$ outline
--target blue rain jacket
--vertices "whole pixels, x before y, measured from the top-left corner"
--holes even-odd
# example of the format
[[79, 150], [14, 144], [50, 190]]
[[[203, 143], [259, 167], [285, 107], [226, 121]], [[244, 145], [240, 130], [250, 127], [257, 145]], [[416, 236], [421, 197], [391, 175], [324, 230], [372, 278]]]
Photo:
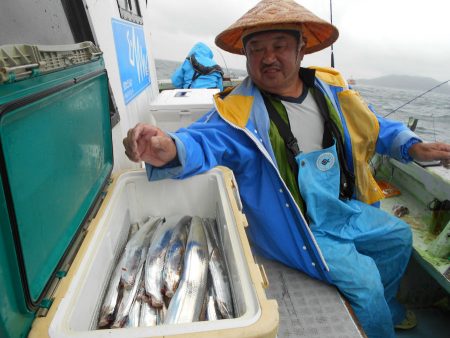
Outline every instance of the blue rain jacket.
[[[286, 265], [300, 270], [317, 279], [331, 282], [328, 268], [314, 237], [306, 222], [304, 217], [279, 173], [269, 137], [269, 117], [261, 93], [248, 76], [241, 84], [232, 90], [215, 95], [215, 108], [189, 127], [170, 134], [177, 146], [179, 166], [159, 168], [146, 164], [149, 181], [167, 178], [184, 178], [204, 172], [216, 166], [221, 165], [232, 169], [236, 178], [245, 213], [249, 223], [247, 233], [253, 248], [259, 255], [282, 262]], [[375, 122], [380, 125], [377, 131], [376, 151], [407, 161], [399, 149], [412, 138], [417, 136], [400, 123], [386, 120], [376, 115]], [[342, 87], [342, 81], [335, 80], [341, 76], [334, 70], [320, 69], [321, 79], [316, 77], [315, 86], [320, 89], [339, 113], [341, 118], [346, 150], [352, 160], [352, 148], [349, 131], [338, 100], [339, 93], [348, 91], [348, 87]]]
[[213, 59], [213, 54], [210, 48], [201, 42], [195, 44], [182, 64], [176, 69], [171, 78], [173, 85], [177, 88], [219, 88], [221, 92], [223, 89], [223, 83], [222, 74], [217, 71], [211, 72], [213, 73], [203, 75], [197, 74], [198, 77], [194, 78], [195, 71], [189, 57], [194, 56], [196, 61], [201, 65], [205, 67], [212, 67], [218, 65]]

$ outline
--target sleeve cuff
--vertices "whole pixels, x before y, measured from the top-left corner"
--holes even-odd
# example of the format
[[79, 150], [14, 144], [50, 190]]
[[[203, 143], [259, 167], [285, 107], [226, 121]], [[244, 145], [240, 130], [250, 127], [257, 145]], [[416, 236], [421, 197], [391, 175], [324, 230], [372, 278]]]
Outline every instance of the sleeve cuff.
[[147, 176], [150, 181], [159, 180], [161, 179], [178, 177], [183, 172], [186, 154], [186, 150], [184, 145], [175, 133], [167, 133], [174, 141], [176, 145], [177, 151], [177, 155], [175, 159], [165, 165], [161, 167], [155, 167], [145, 162]]
[[408, 151], [412, 144], [414, 144], [410, 142], [422, 142], [421, 140], [415, 133], [408, 129], [400, 131], [391, 143], [390, 149], [389, 153], [390, 157], [402, 162], [405, 163], [412, 160], [408, 153]]
[[405, 162], [409, 162], [413, 160], [409, 153], [409, 148], [410, 150], [411, 146], [417, 143], [421, 143], [422, 142], [420, 139], [416, 138], [412, 138], [406, 142], [401, 148], [401, 152], [402, 158]]

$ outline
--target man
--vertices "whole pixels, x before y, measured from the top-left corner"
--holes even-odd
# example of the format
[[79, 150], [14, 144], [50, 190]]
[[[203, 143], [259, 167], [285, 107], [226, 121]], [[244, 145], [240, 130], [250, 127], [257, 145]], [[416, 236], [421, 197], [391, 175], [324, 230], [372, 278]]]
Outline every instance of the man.
[[328, 47], [338, 38], [337, 29], [292, 1], [263, 0], [231, 26], [216, 37], [216, 44], [224, 50], [246, 56], [249, 76], [238, 87], [215, 96], [215, 109], [190, 127], [169, 135], [153, 126], [139, 124], [129, 132], [124, 144], [128, 157], [134, 161], [146, 161], [148, 179], [153, 180], [169, 177], [183, 178], [203, 172], [217, 165], [223, 165], [232, 169], [238, 182], [245, 213], [249, 221], [248, 236], [256, 253], [301, 270], [313, 277], [336, 285], [350, 302], [368, 337], [395, 337], [393, 325], [414, 326], [414, 320], [395, 299], [400, 279], [404, 272], [411, 252], [411, 231], [405, 223], [370, 205], [380, 201], [382, 195], [369, 170], [368, 161], [375, 151], [392, 156], [402, 161], [441, 159], [447, 166], [450, 160], [450, 144], [424, 143], [401, 123], [386, 120], [372, 112], [356, 93], [348, 89], [337, 70], [320, 68], [312, 69], [299, 68], [304, 55]]

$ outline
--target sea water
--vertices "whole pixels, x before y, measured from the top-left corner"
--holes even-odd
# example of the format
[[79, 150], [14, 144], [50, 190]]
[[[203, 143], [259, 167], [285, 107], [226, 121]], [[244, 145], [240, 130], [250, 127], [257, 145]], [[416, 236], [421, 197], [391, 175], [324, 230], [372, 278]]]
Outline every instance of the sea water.
[[[417, 126], [415, 130], [416, 134], [425, 141], [430, 142], [441, 142], [450, 143], [450, 88], [447, 92], [429, 92], [420, 97], [426, 90], [422, 91], [364, 85], [356, 85], [352, 87], [359, 92], [366, 102], [372, 104], [378, 114], [384, 116], [390, 114], [387, 118], [400, 121], [407, 124], [410, 117], [418, 119]], [[397, 110], [396, 109], [409, 101], [414, 100]]]

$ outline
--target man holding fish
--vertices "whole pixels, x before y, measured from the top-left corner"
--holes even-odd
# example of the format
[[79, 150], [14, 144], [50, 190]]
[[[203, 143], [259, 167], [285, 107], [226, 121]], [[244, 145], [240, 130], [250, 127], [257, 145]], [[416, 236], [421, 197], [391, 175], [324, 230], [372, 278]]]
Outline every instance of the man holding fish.
[[349, 89], [344, 79], [334, 68], [300, 68], [304, 55], [329, 47], [339, 37], [337, 29], [293, 1], [263, 0], [215, 38], [216, 44], [227, 52], [246, 55], [249, 76], [238, 86], [215, 95], [215, 109], [190, 126], [173, 133], [166, 133], [154, 126], [141, 124], [130, 130], [123, 142], [130, 160], [146, 162], [148, 179], [183, 178], [204, 172], [220, 164], [231, 168], [238, 182], [245, 213], [249, 221], [248, 234], [254, 252], [300, 270], [315, 278], [335, 285], [348, 299], [368, 337], [395, 337], [394, 327], [409, 328], [415, 325], [414, 315], [397, 302], [396, 294], [411, 253], [411, 232], [407, 224], [375, 207], [383, 195], [371, 174], [368, 162], [375, 152], [391, 156], [403, 162], [418, 160], [441, 160], [445, 166], [450, 163], [450, 145], [439, 143], [424, 143], [402, 123], [384, 119], [369, 109], [356, 92]]

